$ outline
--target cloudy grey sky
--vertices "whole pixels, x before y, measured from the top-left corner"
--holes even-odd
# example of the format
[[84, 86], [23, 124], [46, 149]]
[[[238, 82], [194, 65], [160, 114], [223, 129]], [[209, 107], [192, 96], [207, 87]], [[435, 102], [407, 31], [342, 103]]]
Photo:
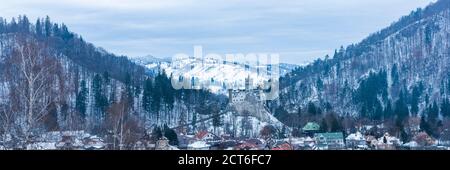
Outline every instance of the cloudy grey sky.
[[22, 0], [18, 1], [0, 0], [0, 16], [8, 19], [25, 13], [33, 21], [38, 17], [50, 16], [54, 22], [64, 22], [73, 31], [83, 36], [86, 40], [111, 52], [132, 57], [138, 56], [151, 55], [158, 57], [171, 57], [177, 53], [193, 53], [193, 45], [202, 45], [205, 53], [212, 52], [221, 54], [234, 53], [246, 53], [255, 52], [280, 53], [282, 62], [295, 63], [301, 63], [331, 54], [338, 47], [358, 42], [370, 34], [385, 27], [402, 16], [419, 7], [423, 7], [436, 0], [225, 0], [99, 0], [95, 1], [87, 0]]

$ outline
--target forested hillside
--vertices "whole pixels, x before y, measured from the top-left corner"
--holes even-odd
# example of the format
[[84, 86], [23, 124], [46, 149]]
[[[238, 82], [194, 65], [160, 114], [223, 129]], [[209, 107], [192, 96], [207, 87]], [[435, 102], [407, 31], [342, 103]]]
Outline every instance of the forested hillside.
[[[402, 134], [406, 139], [405, 130], [409, 125], [410, 118], [422, 118], [423, 129], [435, 136], [439, 136], [439, 130], [443, 125], [442, 121], [450, 116], [449, 108], [450, 78], [450, 0], [441, 0], [423, 9], [417, 9], [385, 29], [373, 34], [359, 43], [339, 48], [332, 57], [327, 56], [307, 66], [296, 69], [281, 79], [282, 93], [280, 100], [271, 103], [271, 107], [276, 113], [277, 117], [289, 124], [300, 126], [312, 119], [321, 122], [335, 122], [322, 124], [334, 127], [328, 129], [348, 129], [350, 122], [356, 122], [375, 125], [383, 123], [389, 127], [391, 134]], [[336, 119], [343, 121], [332, 121]], [[292, 122], [290, 120], [300, 120]]]
[[[26, 16], [21, 16], [8, 22], [0, 18], [0, 120], [2, 140], [8, 147], [23, 147], [41, 134], [50, 131], [67, 131], [82, 130], [105, 137], [109, 143], [124, 144], [120, 147], [127, 147], [140, 139], [150, 137], [147, 133], [156, 128], [163, 128], [167, 131], [166, 136], [171, 136], [171, 140], [176, 141], [176, 136], [169, 127], [178, 126], [180, 122], [195, 122], [191, 127], [196, 128], [195, 120], [198, 114], [212, 115], [211, 111], [201, 107], [205, 104], [217, 103], [216, 107], [223, 107], [226, 100], [222, 97], [213, 95], [205, 91], [199, 90], [174, 90], [171, 85], [169, 77], [162, 71], [156, 75], [148, 76], [144, 67], [137, 65], [124, 56], [117, 56], [84, 41], [82, 37], [73, 33], [63, 24], [52, 23], [48, 17], [31, 23]], [[114, 150], [120, 145], [112, 145]]]

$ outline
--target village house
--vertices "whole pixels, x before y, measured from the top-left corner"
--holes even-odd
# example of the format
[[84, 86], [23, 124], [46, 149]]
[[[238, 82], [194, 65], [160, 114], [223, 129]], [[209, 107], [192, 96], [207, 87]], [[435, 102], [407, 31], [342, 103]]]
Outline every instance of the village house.
[[386, 129], [384, 124], [383, 123], [377, 124], [371, 123], [367, 123], [369, 124], [361, 124], [356, 127], [357, 131], [361, 132], [363, 134], [369, 134], [377, 136], [381, 136], [389, 130], [387, 129]]
[[320, 131], [320, 125], [314, 122], [308, 122], [302, 129], [303, 133], [307, 136], [313, 137], [314, 135], [314, 133], [316, 133]]
[[420, 130], [420, 125], [421, 119], [418, 117], [412, 117], [408, 119], [408, 125], [407, 125], [405, 130], [412, 136], [418, 135], [417, 134], [420, 132], [421, 128]]
[[277, 147], [272, 148], [272, 150], [293, 150], [293, 146], [287, 142], [285, 142], [281, 144], [276, 146]]
[[182, 118], [183, 119], [181, 119], [178, 121], [178, 125], [181, 125], [177, 128], [175, 128], [175, 132], [178, 134], [179, 134], [183, 135], [188, 133], [188, 126], [182, 126], [187, 124], [186, 120]]
[[260, 139], [255, 138], [251, 139], [245, 140], [246, 142], [251, 143], [258, 145], [264, 144], [262, 143], [264, 142]]
[[438, 145], [441, 146], [449, 146], [450, 148], [450, 131], [448, 130], [446, 130], [442, 132], [437, 142]]
[[155, 145], [156, 141], [151, 138], [151, 134], [147, 132], [144, 136], [143, 136], [137, 141], [133, 144], [129, 145], [135, 150], [153, 150], [155, 149]]
[[390, 136], [389, 133], [385, 133], [385, 135], [379, 138], [374, 144], [376, 148], [376, 149], [381, 150], [395, 150], [397, 146], [399, 146], [401, 145], [401, 141], [397, 138], [393, 136]]
[[187, 149], [188, 145], [196, 141], [196, 139], [194, 139], [194, 135], [180, 135], [176, 136], [178, 137], [178, 147], [181, 149]]
[[235, 150], [260, 150], [264, 149], [266, 145], [259, 139], [249, 139], [247, 140], [242, 141], [237, 145], [235, 146]]
[[61, 136], [61, 141], [57, 142], [55, 145], [56, 148], [63, 150], [69, 150], [76, 149], [76, 146], [74, 146], [75, 142], [75, 137], [66, 133]]
[[207, 131], [199, 131], [194, 137], [195, 140], [203, 141], [208, 142], [221, 140], [221, 138], [214, 134]]
[[377, 145], [378, 141], [375, 136], [370, 135], [366, 135], [365, 138], [366, 143], [370, 149], [375, 149], [376, 147], [376, 143]]
[[90, 136], [92, 137], [88, 137], [83, 139], [84, 147], [85, 149], [90, 150], [97, 150], [104, 149], [105, 147], [105, 143], [104, 145], [103, 139], [99, 138], [101, 137], [94, 136]]
[[411, 141], [403, 144], [401, 149], [406, 150], [417, 150], [418, 147], [419, 149], [419, 144], [415, 141]]
[[140, 141], [138, 141], [134, 144], [133, 149], [134, 150], [146, 150], [146, 146], [144, 142]]
[[223, 140], [231, 140], [234, 138], [229, 134], [223, 134], [219, 137]]
[[264, 149], [271, 149], [276, 146], [276, 140], [272, 139], [274, 138], [270, 138], [265, 140], [265, 144]]
[[212, 150], [235, 150], [235, 147], [239, 144], [236, 141], [232, 140], [225, 140], [227, 141], [222, 141], [212, 144], [210, 148]]
[[245, 142], [241, 143], [235, 146], [235, 150], [258, 150], [258, 145], [257, 145], [253, 143], [252, 143]]
[[356, 132], [351, 134], [346, 137], [346, 144], [347, 148], [356, 149], [367, 149], [366, 139], [364, 137], [360, 132]]
[[[285, 139], [285, 141], [291, 144], [294, 150], [302, 150], [305, 146], [305, 139], [307, 138], [301, 137], [299, 138], [291, 138]], [[312, 138], [311, 140], [313, 141]]]
[[336, 132], [334, 133], [317, 133], [314, 135], [316, 146], [317, 146], [319, 150], [336, 150], [343, 149], [345, 146], [343, 134], [342, 132]]
[[26, 149], [39, 150], [53, 150], [57, 149], [62, 150], [76, 150], [89, 149], [93, 150], [94, 149], [98, 150], [106, 148], [106, 145], [101, 138], [94, 135], [89, 134], [84, 131], [53, 131], [42, 134], [36, 138], [36, 139], [25, 146]]
[[315, 144], [315, 140], [312, 138], [308, 136], [308, 137], [305, 138], [304, 143], [305, 148], [306, 146], [309, 147], [313, 147]]
[[155, 150], [167, 150], [169, 147], [169, 140], [165, 137], [164, 136], [162, 137], [158, 140], [156, 142], [155, 146]]
[[439, 146], [445, 146], [450, 147], [450, 131], [448, 130], [446, 130], [442, 132], [440, 136], [440, 137], [437, 142]]
[[432, 137], [425, 132], [421, 132], [419, 133], [413, 137], [413, 141], [414, 141], [420, 146], [424, 147], [434, 145], [436, 142]]
[[155, 150], [179, 150], [179, 149], [173, 146], [169, 145], [169, 140], [165, 137], [164, 136], [162, 137], [158, 140], [156, 142], [155, 146]]

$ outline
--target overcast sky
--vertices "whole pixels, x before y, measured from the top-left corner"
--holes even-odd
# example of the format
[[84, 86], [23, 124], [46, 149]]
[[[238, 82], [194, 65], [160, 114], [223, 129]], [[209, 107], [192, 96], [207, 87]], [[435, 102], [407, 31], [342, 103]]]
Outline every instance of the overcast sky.
[[73, 31], [83, 36], [84, 39], [111, 52], [132, 57], [150, 55], [158, 57], [171, 57], [177, 53], [193, 54], [193, 45], [202, 45], [205, 53], [212, 52], [221, 54], [234, 53], [246, 53], [255, 52], [280, 53], [282, 62], [295, 63], [302, 63], [333, 53], [334, 49], [358, 42], [370, 34], [383, 28], [419, 7], [423, 7], [436, 0], [244, 0], [109, 0], [22, 0], [18, 1], [0, 0], [0, 16], [8, 19], [25, 13], [34, 22], [37, 17], [44, 17], [49, 14], [53, 21], [66, 24]]

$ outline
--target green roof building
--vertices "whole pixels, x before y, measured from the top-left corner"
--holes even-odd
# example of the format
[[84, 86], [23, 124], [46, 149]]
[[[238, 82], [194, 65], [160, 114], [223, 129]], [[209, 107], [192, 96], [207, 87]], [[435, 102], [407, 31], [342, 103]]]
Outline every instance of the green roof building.
[[333, 149], [342, 149], [345, 145], [344, 140], [344, 136], [342, 132], [336, 132], [334, 133], [318, 133], [314, 134], [314, 137], [316, 141], [316, 145], [322, 150]]
[[315, 131], [319, 131], [320, 129], [320, 125], [314, 122], [308, 122], [303, 128], [302, 130], [306, 132], [310, 131], [308, 132]]

